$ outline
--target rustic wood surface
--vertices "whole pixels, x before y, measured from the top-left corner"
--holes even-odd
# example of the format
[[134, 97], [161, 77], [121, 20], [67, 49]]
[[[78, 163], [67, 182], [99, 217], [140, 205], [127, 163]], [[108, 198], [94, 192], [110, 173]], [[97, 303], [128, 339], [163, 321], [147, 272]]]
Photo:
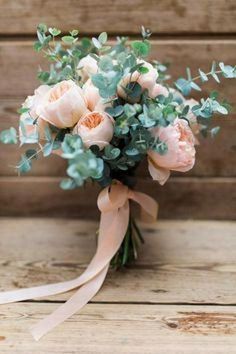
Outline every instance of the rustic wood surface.
[[120, 1], [109, 0], [105, 2], [100, 0], [96, 1], [90, 0], [57, 0], [53, 2], [48, 0], [22, 0], [17, 2], [13, 0], [0, 0], [0, 34], [34, 34], [36, 26], [40, 23], [44, 22], [52, 26], [58, 27], [66, 31], [77, 28], [86, 33], [96, 33], [104, 31], [104, 30], [115, 34], [120, 33], [130, 33], [135, 34], [139, 31], [141, 24], [151, 28], [153, 32], [158, 34], [181, 33], [189, 34], [192, 33], [236, 33], [235, 17], [236, 13], [236, 5], [234, 0], [160, 0], [156, 1], [148, 0], [118, 0]]
[[[235, 354], [236, 340], [236, 289], [236, 237], [236, 222], [198, 221], [173, 221], [167, 220], [151, 225], [141, 225], [146, 243], [140, 250], [139, 261], [121, 272], [110, 271], [102, 290], [84, 309], [50, 333], [36, 344], [28, 332], [28, 328], [51, 312], [69, 297], [69, 293], [43, 299], [8, 305], [1, 305], [0, 338], [0, 353], [27, 354], [33, 351], [38, 354], [71, 353], [129, 353], [218, 354]], [[1, 231], [0, 246], [1, 250], [0, 273], [1, 281], [0, 290], [13, 289], [70, 279], [81, 273], [91, 258], [96, 248], [95, 235], [98, 224], [94, 222], [57, 219], [24, 219], [0, 218]]]
[[[6, 216], [10, 215], [19, 216], [48, 216], [52, 215], [57, 217], [61, 216], [87, 218], [98, 217], [98, 210], [96, 204], [97, 197], [99, 190], [97, 186], [89, 184], [84, 188], [80, 188], [70, 191], [63, 191], [59, 186], [61, 178], [55, 177], [0, 177], [0, 189], [1, 193], [0, 214]], [[169, 218], [170, 216], [175, 219], [184, 219], [188, 218], [205, 219], [235, 220], [236, 212], [236, 178], [216, 178], [172, 177], [164, 187], [148, 179], [138, 178], [137, 189], [150, 195], [158, 201], [160, 205], [160, 218]]]

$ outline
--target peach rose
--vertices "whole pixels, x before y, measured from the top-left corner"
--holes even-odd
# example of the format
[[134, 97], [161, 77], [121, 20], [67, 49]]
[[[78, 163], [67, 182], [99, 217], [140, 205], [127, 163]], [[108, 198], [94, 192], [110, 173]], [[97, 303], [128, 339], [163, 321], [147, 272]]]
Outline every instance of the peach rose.
[[138, 59], [137, 64], [142, 63], [143, 63], [143, 67], [147, 68], [150, 71], [146, 72], [148, 73], [142, 74], [137, 71], [131, 74], [129, 74], [123, 77], [117, 89], [118, 95], [123, 98], [125, 99], [127, 95], [126, 94], [123, 88], [127, 86], [130, 82], [137, 82], [142, 88], [143, 89], [147, 89], [150, 95], [156, 83], [157, 77], [158, 79], [158, 74], [157, 70], [153, 67], [153, 65], [145, 61], [139, 60]]
[[159, 138], [161, 141], [166, 143], [168, 147], [168, 150], [166, 154], [162, 155], [152, 150], [148, 151], [149, 172], [154, 180], [158, 180], [161, 185], [162, 185], [166, 182], [170, 175], [170, 171], [173, 170], [174, 171], [185, 172], [191, 169], [194, 165], [195, 161], [195, 157], [194, 136], [191, 129], [186, 121], [182, 119], [176, 118], [173, 124], [166, 127], [162, 127], [152, 128], [151, 131], [154, 137]]
[[[46, 122], [37, 115], [36, 110], [38, 106], [42, 101], [45, 94], [50, 90], [50, 86], [46, 85], [42, 85], [35, 90], [33, 96], [28, 96], [22, 106], [24, 108], [28, 108], [29, 112], [21, 114], [20, 119], [21, 124], [23, 124], [24, 128], [24, 134], [23, 134], [21, 126], [19, 128], [19, 138], [22, 143], [31, 143], [37, 141], [36, 137], [38, 136], [39, 140], [44, 138], [45, 127], [49, 124]], [[27, 122], [28, 117], [29, 118], [37, 119], [37, 124], [32, 124], [31, 122]]]
[[98, 66], [97, 62], [94, 58], [89, 55], [87, 55], [87, 56], [81, 59], [78, 65], [78, 73], [81, 77], [83, 82], [84, 82], [89, 79], [91, 75], [96, 74], [98, 70]]
[[65, 80], [60, 82], [50, 89], [44, 97], [40, 105], [37, 107], [36, 112], [41, 118], [47, 121], [53, 125], [59, 128], [64, 128], [73, 127], [79, 120], [87, 111], [87, 103], [83, 95], [83, 91], [74, 81], [70, 80]]
[[93, 145], [98, 145], [101, 150], [112, 140], [114, 129], [114, 122], [112, 118], [108, 114], [95, 111], [93, 112], [87, 113], [84, 117], [80, 119], [80, 120], [75, 127], [72, 134], [79, 134], [86, 148], [88, 148]]
[[94, 86], [91, 80], [90, 79], [84, 84], [83, 89], [84, 96], [86, 100], [88, 109], [91, 111], [105, 111], [105, 108], [109, 106], [109, 104], [105, 104], [99, 93], [99, 92], [98, 88]]

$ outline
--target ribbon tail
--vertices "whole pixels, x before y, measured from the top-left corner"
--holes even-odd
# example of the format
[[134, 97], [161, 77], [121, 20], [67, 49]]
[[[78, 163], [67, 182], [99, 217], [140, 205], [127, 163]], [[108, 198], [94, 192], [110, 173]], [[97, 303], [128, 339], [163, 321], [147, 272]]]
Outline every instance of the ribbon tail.
[[134, 201], [140, 205], [141, 209], [141, 218], [144, 222], [148, 222], [148, 223], [156, 221], [157, 216], [158, 212], [158, 204], [153, 198], [149, 196], [144, 193], [135, 191], [130, 191], [129, 197]]
[[66, 303], [62, 305], [58, 308], [53, 313], [46, 317], [38, 323], [33, 327], [32, 327], [30, 331], [35, 340], [37, 341], [43, 336], [49, 332], [54, 328], [76, 313], [81, 309], [94, 297], [101, 287], [104, 281], [107, 274], [109, 267], [109, 263], [104, 269], [91, 280], [82, 286]]

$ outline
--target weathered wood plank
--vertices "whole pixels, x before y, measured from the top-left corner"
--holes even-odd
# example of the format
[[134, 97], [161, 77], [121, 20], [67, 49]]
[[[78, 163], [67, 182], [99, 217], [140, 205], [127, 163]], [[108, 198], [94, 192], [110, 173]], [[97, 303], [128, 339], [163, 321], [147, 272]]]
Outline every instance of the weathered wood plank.
[[82, 32], [89, 33], [107, 31], [111, 33], [135, 33], [139, 32], [141, 24], [151, 28], [154, 33], [220, 33], [236, 32], [235, 20], [236, 8], [234, 0], [201, 0], [197, 1], [191, 0], [167, 0], [163, 1], [139, 0], [132, 0], [128, 2], [124, 0], [116, 1], [108, 1], [104, 2], [100, 0], [95, 2], [92, 0], [81, 1], [75, 0], [57, 0], [56, 3], [51, 1], [25, 0], [18, 2], [11, 0], [6, 1], [0, 0], [0, 34], [30, 34], [35, 33], [35, 29], [38, 24], [44, 22], [51, 26], [55, 26], [61, 28], [66, 31], [79, 27]]
[[[6, 177], [0, 178], [0, 193], [1, 198], [0, 209], [0, 215], [5, 216], [55, 216], [59, 217], [63, 216], [89, 218], [98, 217], [98, 211], [96, 205], [96, 200], [99, 189], [95, 186], [89, 186], [71, 191], [62, 191], [59, 186], [60, 178], [46, 177], [26, 177], [22, 178]], [[187, 219], [185, 218], [206, 219], [235, 220], [236, 202], [236, 178], [190, 178], [172, 177], [163, 188], [156, 182], [144, 179], [138, 179], [137, 189], [153, 196], [160, 203], [160, 218]]]
[[[236, 176], [236, 166], [235, 162], [236, 142], [235, 138], [236, 124], [236, 114], [231, 114], [228, 118], [220, 117], [215, 119], [214, 125], [221, 127], [221, 131], [215, 139], [202, 139], [200, 146], [197, 147], [197, 158], [195, 168], [182, 176], [202, 176], [207, 177], [214, 176], [219, 177]], [[30, 175], [39, 176], [64, 176], [66, 168], [66, 161], [57, 156], [52, 156], [46, 160], [42, 158], [35, 162]], [[0, 131], [7, 128], [12, 125], [18, 128], [18, 115], [16, 111], [24, 99], [0, 99]], [[24, 149], [19, 150], [17, 146], [7, 146], [1, 145], [0, 152], [0, 161], [2, 161], [0, 168], [0, 176], [16, 176], [16, 170], [11, 166], [16, 166]], [[139, 176], [150, 176], [144, 163], [139, 169]]]
[[194, 354], [235, 354], [236, 314], [235, 308], [231, 307], [193, 306], [127, 305], [89, 304], [79, 313], [55, 329], [39, 342], [34, 342], [27, 329], [57, 308], [58, 304], [37, 304], [23, 303], [6, 306], [1, 306], [2, 321], [0, 326], [1, 332], [1, 339], [0, 346], [2, 354], [19, 354], [25, 354], [34, 351], [38, 354], [52, 354], [63, 353], [74, 354], [81, 353], [85, 354], [100, 353], [126, 353], [171, 354], [183, 353]]
[[[119, 272], [110, 271], [102, 289], [92, 301], [97, 302], [129, 303], [166, 304], [171, 303], [202, 304], [235, 304], [236, 294], [236, 280], [235, 276], [236, 268], [235, 258], [236, 254], [236, 222], [186, 221], [171, 221], [167, 220], [150, 225], [142, 225], [142, 229], [145, 243], [140, 250], [139, 258], [135, 264], [127, 269]], [[49, 219], [22, 219], [0, 218], [1, 233], [0, 246], [1, 250], [0, 273], [1, 282], [0, 290], [14, 289], [68, 280], [77, 277], [84, 269], [94, 254], [96, 246], [95, 235], [98, 223], [85, 221]], [[68, 293], [46, 298], [51, 301], [68, 299], [70, 295]]]
[[[185, 67], [190, 66], [196, 74], [199, 67], [207, 71], [210, 67], [212, 60], [221, 60], [233, 65], [235, 61], [235, 55], [236, 41], [227, 39], [167, 39], [163, 40], [153, 40], [152, 59], [157, 59], [161, 61], [166, 61], [174, 64], [170, 67], [170, 71], [174, 79], [185, 74]], [[36, 78], [36, 73], [38, 66], [47, 67], [41, 56], [34, 52], [32, 48], [32, 41], [7, 41], [5, 42], [0, 42], [0, 72], [1, 76], [0, 97], [21, 97], [32, 93], [33, 89], [38, 85]], [[234, 101], [234, 93], [235, 85], [234, 80], [225, 80], [220, 87], [221, 92], [230, 100]], [[204, 87], [207, 89], [216, 88], [216, 83], [212, 82]], [[207, 92], [204, 90], [203, 95]]]

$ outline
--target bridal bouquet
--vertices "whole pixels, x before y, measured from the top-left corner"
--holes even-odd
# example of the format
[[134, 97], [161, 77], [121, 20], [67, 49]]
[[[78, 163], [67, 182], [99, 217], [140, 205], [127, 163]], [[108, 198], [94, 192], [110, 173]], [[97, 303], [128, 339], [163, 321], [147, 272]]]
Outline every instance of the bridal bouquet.
[[1, 132], [0, 140], [4, 143], [34, 144], [22, 156], [17, 168], [22, 173], [28, 172], [32, 166], [32, 162], [40, 156], [47, 157], [52, 154], [57, 154], [68, 161], [67, 177], [61, 181], [62, 189], [71, 189], [79, 187], [89, 180], [97, 182], [102, 188], [98, 201], [101, 217], [97, 252], [86, 271], [77, 279], [67, 282], [0, 294], [0, 303], [4, 303], [63, 292], [75, 288], [80, 288], [69, 301], [32, 330], [34, 337], [38, 338], [79, 309], [96, 293], [102, 284], [111, 261], [115, 267], [122, 266], [137, 257], [138, 244], [143, 241], [141, 233], [129, 209], [129, 199], [138, 202], [147, 219], [155, 219], [157, 212], [157, 204], [152, 198], [135, 190], [135, 172], [140, 163], [146, 159], [151, 177], [162, 185], [167, 181], [172, 171], [186, 172], [195, 165], [196, 146], [199, 142], [198, 135], [214, 136], [220, 128], [212, 126], [212, 119], [215, 114], [228, 115], [229, 105], [224, 101], [220, 103], [216, 91], [198, 101], [188, 98], [192, 90], [201, 91], [200, 85], [212, 79], [219, 83], [221, 78], [236, 78], [236, 67], [213, 62], [210, 71], [206, 73], [200, 69], [196, 77], [192, 77], [191, 71], [187, 67], [187, 78], [179, 78], [171, 87], [166, 66], [156, 60], [151, 63], [146, 60], [151, 50], [151, 45], [149, 41], [150, 31], [142, 27], [142, 39], [129, 42], [127, 38], [117, 38], [116, 43], [107, 43], [107, 35], [104, 31], [96, 38], [78, 38], [78, 31], [74, 30], [65, 36], [61, 36], [61, 30], [40, 24], [37, 31], [38, 39], [34, 46], [35, 51], [42, 52], [51, 63], [49, 71], [39, 71], [38, 77], [43, 83], [35, 91], [33, 95], [28, 97], [20, 109], [19, 133], [13, 128]]

